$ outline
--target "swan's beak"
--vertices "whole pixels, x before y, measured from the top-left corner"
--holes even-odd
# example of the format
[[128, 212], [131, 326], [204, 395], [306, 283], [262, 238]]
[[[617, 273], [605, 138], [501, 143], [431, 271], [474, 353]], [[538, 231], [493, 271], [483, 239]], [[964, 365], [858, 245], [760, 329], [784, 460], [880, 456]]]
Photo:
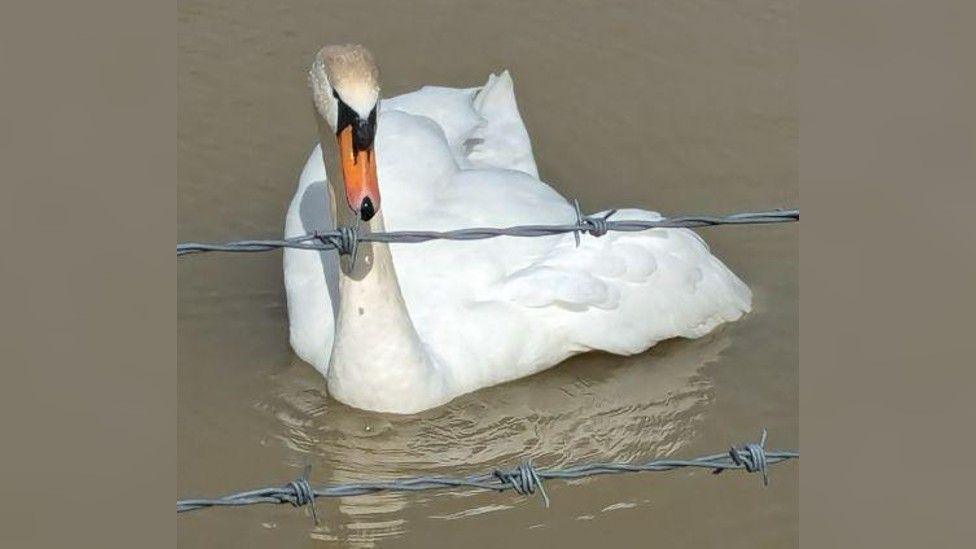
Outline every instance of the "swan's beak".
[[376, 164], [374, 150], [374, 140], [375, 124], [355, 122], [346, 126], [337, 136], [339, 147], [340, 161], [348, 206], [364, 221], [370, 220], [380, 208], [380, 197], [376, 172]]

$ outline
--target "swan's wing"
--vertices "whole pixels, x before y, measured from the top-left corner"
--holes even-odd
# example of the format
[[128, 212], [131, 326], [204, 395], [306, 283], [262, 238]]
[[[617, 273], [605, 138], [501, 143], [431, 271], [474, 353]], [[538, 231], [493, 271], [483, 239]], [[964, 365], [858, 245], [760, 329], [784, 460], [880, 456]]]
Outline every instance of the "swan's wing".
[[[286, 248], [283, 252], [283, 265], [289, 320], [290, 342], [297, 355], [317, 368], [324, 375], [327, 371], [333, 342], [334, 322], [333, 303], [337, 302], [339, 265], [337, 252], [333, 251], [317, 251]], [[298, 189], [291, 202], [286, 215], [285, 238], [303, 235], [315, 230], [328, 231], [334, 226], [332, 211], [329, 206], [332, 202], [323, 163], [321, 148], [317, 146], [309, 157], [300, 179]]]
[[516, 170], [537, 178], [538, 174], [528, 133], [523, 123], [516, 103], [512, 79], [507, 70], [498, 75], [491, 74], [484, 87], [463, 89], [434, 86], [426, 86], [416, 91], [381, 101], [381, 111], [398, 111], [430, 119], [441, 128], [455, 161], [463, 168], [495, 168]]
[[[619, 353], [638, 353], [658, 341], [673, 337], [700, 337], [720, 323], [737, 319], [751, 308], [751, 293], [747, 286], [711, 253], [700, 237], [688, 229], [655, 229], [636, 233], [611, 232], [599, 238], [583, 235], [578, 249], [572, 235], [567, 235], [540, 260], [507, 275], [489, 289], [482, 299], [506, 301], [530, 309], [542, 320], [552, 321], [573, 332], [572, 338], [584, 347]], [[621, 210], [616, 216], [622, 219], [660, 219], [659, 214], [640, 210]]]
[[485, 85], [474, 98], [473, 107], [484, 121], [474, 132], [466, 144], [468, 160], [473, 167], [511, 169], [521, 171], [538, 179], [538, 172], [531, 145], [530, 139], [519, 112], [515, 97], [513, 81], [509, 73], [506, 69], [498, 76], [492, 74]]

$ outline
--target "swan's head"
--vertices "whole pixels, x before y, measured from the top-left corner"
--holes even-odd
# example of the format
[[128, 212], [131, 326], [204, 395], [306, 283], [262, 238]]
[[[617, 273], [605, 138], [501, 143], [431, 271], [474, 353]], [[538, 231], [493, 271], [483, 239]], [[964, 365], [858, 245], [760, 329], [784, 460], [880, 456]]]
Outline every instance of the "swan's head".
[[325, 46], [316, 55], [310, 71], [310, 83], [316, 109], [336, 135], [347, 204], [364, 221], [371, 219], [380, 208], [380, 199], [376, 173], [376, 164], [374, 148], [379, 97], [378, 70], [371, 53], [362, 46], [355, 45]]

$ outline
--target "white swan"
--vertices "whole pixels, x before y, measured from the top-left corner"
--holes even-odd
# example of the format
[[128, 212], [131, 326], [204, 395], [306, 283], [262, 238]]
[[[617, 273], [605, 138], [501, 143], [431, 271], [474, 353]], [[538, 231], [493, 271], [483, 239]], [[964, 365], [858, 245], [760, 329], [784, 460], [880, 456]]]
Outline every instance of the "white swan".
[[[578, 248], [572, 234], [531, 238], [504, 237], [474, 242], [437, 241], [421, 244], [360, 244], [355, 265], [335, 253], [286, 249], [283, 256], [292, 347], [326, 377], [330, 394], [350, 406], [379, 412], [412, 413], [441, 405], [462, 394], [544, 370], [577, 353], [598, 349], [619, 354], [636, 354], [671, 337], [697, 338], [751, 310], [751, 291], [711, 253], [699, 236], [686, 229], [656, 229], [638, 233], [611, 233], [599, 238], [584, 234]], [[482, 88], [459, 89], [430, 87], [379, 102], [378, 72], [368, 51], [359, 46], [327, 46], [317, 54], [309, 75], [322, 144], [309, 157], [287, 214], [285, 237], [362, 221], [362, 230], [453, 229], [480, 226], [573, 223], [574, 207], [538, 177], [529, 139], [517, 109], [510, 74], [492, 75]], [[617, 212], [617, 219], [660, 219], [659, 213], [629, 209]]]

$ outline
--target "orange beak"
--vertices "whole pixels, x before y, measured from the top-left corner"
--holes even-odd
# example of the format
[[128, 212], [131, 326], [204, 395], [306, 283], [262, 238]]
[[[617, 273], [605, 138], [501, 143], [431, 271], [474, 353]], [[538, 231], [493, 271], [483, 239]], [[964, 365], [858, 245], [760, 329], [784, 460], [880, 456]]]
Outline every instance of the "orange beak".
[[380, 207], [380, 197], [376, 172], [376, 164], [373, 143], [364, 149], [359, 149], [354, 145], [353, 126], [346, 126], [337, 136], [339, 147], [340, 161], [347, 201], [350, 208], [360, 216], [363, 221], [367, 221], [373, 217]]

